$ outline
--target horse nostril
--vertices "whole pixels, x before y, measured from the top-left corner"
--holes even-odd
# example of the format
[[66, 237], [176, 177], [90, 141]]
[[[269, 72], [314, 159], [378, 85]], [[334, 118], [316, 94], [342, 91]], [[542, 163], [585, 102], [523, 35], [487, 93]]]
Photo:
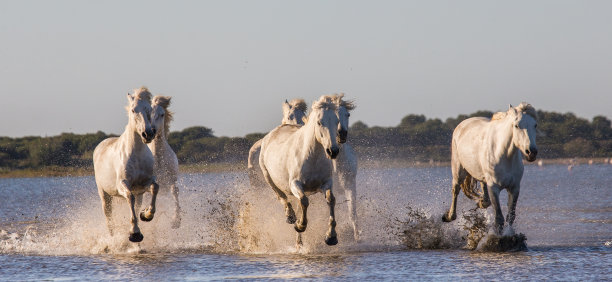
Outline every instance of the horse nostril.
[[525, 151], [526, 155], [530, 155], [530, 153], [531, 153], [529, 149], [526, 149]]
[[332, 155], [332, 151], [328, 148], [327, 150], [326, 148], [326, 153], [331, 156]]
[[142, 132], [141, 135], [143, 138], [146, 138], [146, 132]]

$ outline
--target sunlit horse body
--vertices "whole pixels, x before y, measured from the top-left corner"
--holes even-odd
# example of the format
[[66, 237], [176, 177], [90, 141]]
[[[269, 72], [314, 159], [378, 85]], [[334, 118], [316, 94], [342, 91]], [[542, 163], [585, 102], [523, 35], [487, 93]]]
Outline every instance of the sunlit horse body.
[[[332, 192], [333, 181], [332, 174], [332, 160], [338, 155], [339, 149], [337, 142], [338, 122], [335, 104], [331, 96], [323, 96], [314, 103], [304, 126], [291, 125], [282, 125], [274, 129], [263, 138], [259, 162], [265, 180], [275, 192], [284, 206], [288, 224], [294, 224], [296, 232], [305, 232], [307, 225], [307, 209], [309, 204], [308, 195], [320, 192], [324, 194], [330, 211], [329, 226], [325, 239], [326, 244], [331, 245], [337, 244], [336, 224], [334, 211], [335, 203], [335, 198]], [[296, 221], [295, 213], [287, 198], [286, 193], [294, 195], [298, 200], [301, 212], [300, 218]]]
[[[304, 119], [306, 115], [307, 105], [303, 99], [294, 99], [289, 102], [285, 101], [282, 105], [283, 117], [281, 124], [302, 125], [304, 124]], [[251, 187], [260, 187], [267, 184], [264, 179], [259, 164], [259, 156], [261, 148], [262, 138], [255, 143], [250, 149], [249, 152], [247, 168]]]
[[136, 197], [148, 190], [152, 193], [151, 205], [140, 213], [141, 220], [146, 221], [152, 220], [155, 212], [155, 205], [158, 188], [153, 172], [154, 160], [152, 153], [145, 143], [151, 142], [155, 136], [156, 130], [151, 124], [150, 116], [151, 110], [151, 95], [147, 88], [142, 87], [135, 90], [133, 96], [128, 94], [128, 104], [127, 109], [129, 120], [124, 132], [119, 137], [105, 138], [95, 149], [93, 155], [95, 178], [107, 223], [108, 229], [111, 235], [113, 234], [112, 213], [112, 197], [122, 197], [128, 201], [131, 213], [131, 226], [129, 240], [133, 242], [140, 242], [143, 238], [137, 223], [134, 206]]
[[334, 187], [341, 187], [345, 194], [347, 201], [349, 215], [349, 219], [351, 223], [355, 240], [359, 240], [359, 234], [357, 221], [356, 204], [356, 179], [358, 167], [358, 163], [356, 155], [351, 145], [347, 141], [350, 113], [355, 107], [354, 102], [343, 100], [344, 94], [338, 94], [333, 96], [337, 107], [337, 114], [339, 119], [338, 136], [338, 141], [341, 145], [337, 158], [333, 160], [334, 174]]
[[173, 119], [173, 113], [167, 109], [171, 102], [171, 97], [165, 96], [154, 96], [152, 103], [152, 111], [151, 115], [153, 126], [158, 130], [156, 135], [152, 142], [148, 145], [155, 159], [154, 170], [154, 174], [162, 192], [167, 191], [171, 191], [175, 204], [175, 209], [174, 216], [172, 220], [172, 228], [176, 228], [180, 227], [181, 217], [181, 211], [179, 203], [179, 189], [177, 184], [179, 169], [177, 156], [170, 146], [167, 141], [167, 137], [169, 133], [170, 124]]
[[[495, 222], [493, 230], [495, 234], [501, 235], [504, 225], [504, 220], [499, 201], [499, 194], [502, 189], [506, 189], [508, 193], [508, 213], [506, 218], [508, 225], [503, 235], [515, 235], [512, 226], [515, 219], [515, 210], [520, 190], [520, 185], [524, 168], [522, 161], [523, 155], [529, 163], [535, 161], [537, 153], [536, 138], [537, 117], [535, 109], [529, 104], [523, 102], [517, 107], [510, 106], [509, 111], [496, 113], [491, 119], [479, 117], [475, 117], [464, 120], [456, 128], [453, 133], [451, 150], [452, 182], [452, 200], [449, 212], [442, 217], [445, 222], [456, 220], [456, 211], [457, 197], [461, 189], [470, 199], [478, 200], [480, 208], [485, 208], [492, 204], [495, 217]], [[481, 183], [482, 194], [475, 191], [477, 181]]]

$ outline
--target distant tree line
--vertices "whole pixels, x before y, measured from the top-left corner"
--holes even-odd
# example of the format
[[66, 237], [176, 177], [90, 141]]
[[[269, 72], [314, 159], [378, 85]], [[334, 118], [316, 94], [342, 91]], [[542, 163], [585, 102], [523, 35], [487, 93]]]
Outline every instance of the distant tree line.
[[[451, 136], [454, 129], [462, 120], [474, 116], [491, 117], [493, 113], [488, 111], [479, 111], [469, 115], [461, 115], [443, 121], [439, 119], [428, 119], [423, 115], [406, 115], [396, 127], [368, 126], [359, 120], [351, 126], [349, 133], [349, 141], [355, 148], [361, 160], [390, 159], [399, 159], [413, 161], [449, 161]], [[37, 169], [51, 166], [88, 168], [92, 166], [92, 156], [95, 146], [106, 138], [114, 136], [100, 132], [80, 135], [68, 133], [50, 137], [26, 137], [18, 138], [0, 137], [0, 171], [20, 169]], [[540, 158], [612, 157], [612, 122], [604, 116], [595, 116], [592, 121], [578, 117], [571, 113], [561, 113], [538, 111], [538, 128], [540, 132], [537, 138]], [[215, 163], [245, 163], [250, 146], [264, 136], [264, 132], [249, 134], [244, 137], [215, 137], [211, 128], [196, 126], [169, 133], [169, 142], [182, 164]]]

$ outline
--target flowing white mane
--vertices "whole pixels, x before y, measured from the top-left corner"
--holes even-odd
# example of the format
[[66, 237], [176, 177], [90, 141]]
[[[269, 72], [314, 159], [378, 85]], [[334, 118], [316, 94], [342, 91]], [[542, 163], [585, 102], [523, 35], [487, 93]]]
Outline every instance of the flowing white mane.
[[337, 108], [334, 96], [328, 95], [324, 95], [320, 97], [318, 101], [313, 102], [312, 106], [312, 110], [336, 110]]
[[155, 96], [152, 102], [152, 106], [158, 106], [162, 107], [165, 111], [164, 122], [164, 133], [166, 137], [168, 137], [170, 124], [173, 120], [173, 112], [169, 110], [168, 109], [171, 103], [171, 97], [165, 96]]
[[288, 102], [288, 104], [293, 108], [295, 108], [303, 112], [306, 112], [308, 107], [307, 106], [306, 102], [302, 99], [294, 99]]
[[[537, 113], [536, 109], [530, 104], [526, 102], [522, 102], [516, 107], [514, 107], [517, 111], [528, 115], [532, 117], [537, 121], [538, 120]], [[491, 121], [503, 119], [507, 116], [507, 112], [498, 112], [492, 115]]]
[[356, 106], [353, 100], [343, 100], [343, 98], [345, 94], [343, 93], [336, 93], [338, 94], [333, 94], [332, 96], [335, 102], [338, 107], [344, 107], [349, 111], [355, 110]]
[[137, 100], [144, 100], [150, 103], [151, 101], [152, 95], [149, 91], [145, 86], [143, 86], [141, 87], [133, 90], [134, 92], [133, 97]]

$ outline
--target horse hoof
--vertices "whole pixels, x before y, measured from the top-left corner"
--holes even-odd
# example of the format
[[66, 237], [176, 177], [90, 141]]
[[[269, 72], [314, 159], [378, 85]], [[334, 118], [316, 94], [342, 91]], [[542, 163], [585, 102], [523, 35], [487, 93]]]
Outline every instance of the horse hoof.
[[140, 212], [140, 219], [143, 221], [148, 222], [152, 220], [154, 214], [151, 213], [150, 216], [150, 218], [145, 215], [147, 214], [143, 211], [144, 212]]
[[294, 227], [295, 230], [300, 233], [304, 232], [306, 230], [306, 226], [305, 225], [301, 225], [295, 224]]
[[286, 223], [287, 222], [289, 224], [294, 224], [296, 222], [296, 218], [295, 215], [290, 215], [288, 216], [287, 217]]
[[337, 237], [333, 236], [335, 237], [326, 237], [325, 239], [325, 243], [330, 246], [335, 245], [338, 243]]
[[443, 214], [442, 221], [445, 222], [451, 222], [455, 220], [456, 219], [456, 215], [453, 216], [449, 219], [447, 214], [445, 214], [444, 216]]
[[141, 232], [137, 232], [137, 233], [130, 234], [129, 239], [129, 241], [137, 243], [142, 241], [144, 237]]
[[481, 201], [478, 203], [478, 207], [482, 209], [484, 209], [488, 208], [491, 204], [491, 202], [489, 201], [487, 202]]

